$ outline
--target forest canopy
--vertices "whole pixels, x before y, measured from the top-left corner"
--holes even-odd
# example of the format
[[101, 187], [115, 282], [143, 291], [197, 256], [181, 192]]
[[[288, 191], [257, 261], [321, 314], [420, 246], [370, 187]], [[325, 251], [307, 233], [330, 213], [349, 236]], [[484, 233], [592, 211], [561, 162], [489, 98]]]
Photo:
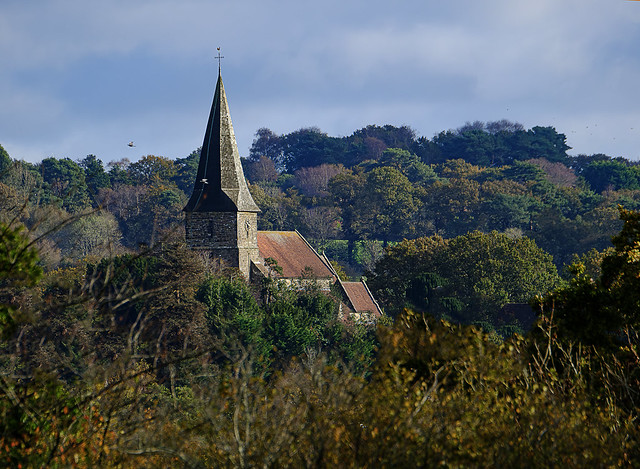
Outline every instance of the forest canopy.
[[[0, 278], [4, 279], [0, 353], [0, 459], [8, 466], [147, 467], [151, 466], [244, 467], [269, 462], [281, 467], [336, 464], [349, 467], [375, 466], [394, 467], [416, 464], [527, 466], [630, 466], [638, 462], [638, 382], [637, 301], [627, 293], [637, 293], [638, 212], [621, 212], [624, 225], [612, 252], [605, 257], [594, 287], [607, 293], [601, 297], [586, 289], [579, 263], [571, 283], [537, 302], [543, 314], [531, 334], [497, 342], [473, 326], [460, 326], [406, 309], [392, 324], [348, 330], [331, 320], [329, 299], [310, 290], [297, 295], [268, 283], [277, 300], [263, 311], [245, 285], [226, 276], [202, 276], [206, 269], [192, 252], [172, 247], [137, 256], [116, 257], [85, 270], [71, 269], [42, 277], [36, 252], [21, 229], [3, 224]], [[600, 337], [610, 337], [604, 345], [575, 339], [590, 328], [589, 320], [581, 330], [570, 327], [575, 305], [588, 309], [587, 319], [601, 324]], [[626, 313], [618, 316], [597, 317], [602, 308]]]
[[386, 313], [376, 324], [341, 317], [340, 291], [321, 292], [312, 280], [295, 290], [272, 278], [249, 284], [236, 271], [216, 264], [185, 246], [183, 209], [195, 179], [200, 150], [174, 160], [156, 154], [105, 163], [95, 154], [79, 159], [49, 157], [35, 164], [13, 159], [0, 145], [0, 462], [9, 467], [227, 467], [278, 466], [404, 467], [410, 465], [485, 466], [630, 466], [640, 460], [638, 440], [640, 277], [640, 164], [600, 154], [570, 156], [565, 136], [554, 128], [501, 121], [469, 123], [425, 139], [408, 127], [370, 125], [345, 137], [332, 137], [313, 127], [282, 135], [260, 128], [243, 166], [260, 213], [259, 230], [299, 230], [312, 245], [328, 255], [342, 280], [365, 279]]

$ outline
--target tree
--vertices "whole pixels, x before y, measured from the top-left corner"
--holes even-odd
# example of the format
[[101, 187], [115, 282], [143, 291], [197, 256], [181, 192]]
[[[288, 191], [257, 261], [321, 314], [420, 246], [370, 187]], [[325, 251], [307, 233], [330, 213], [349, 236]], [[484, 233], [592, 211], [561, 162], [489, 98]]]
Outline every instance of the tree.
[[501, 193], [495, 193], [484, 198], [480, 210], [479, 218], [484, 218], [484, 224], [487, 230], [498, 230], [503, 231], [509, 228], [529, 229], [532, 215], [537, 205], [535, 199], [526, 196], [518, 195], [512, 195]]
[[52, 235], [57, 244], [69, 258], [80, 259], [88, 256], [107, 257], [118, 250], [122, 236], [115, 215], [105, 211], [88, 214], [80, 217], [72, 223], [66, 225]]
[[343, 140], [339, 138], [329, 136], [317, 128], [314, 127], [310, 128], [303, 128], [282, 137], [283, 141], [283, 159], [286, 171], [293, 173], [300, 168], [318, 166], [324, 164], [338, 164], [342, 163], [345, 148], [345, 144]]
[[243, 159], [242, 162], [244, 172], [247, 179], [252, 182], [257, 183], [263, 182], [264, 183], [272, 183], [276, 181], [279, 175], [274, 160], [273, 160], [263, 155], [256, 159]]
[[384, 143], [387, 148], [396, 148], [410, 151], [414, 145], [416, 134], [414, 130], [407, 126], [396, 127], [392, 125], [386, 125], [382, 126], [374, 125], [369, 125], [362, 129], [355, 131], [349, 139], [350, 140], [362, 139], [366, 142], [367, 139], [373, 138]]
[[523, 184], [507, 179], [499, 180], [489, 180], [482, 183], [480, 190], [480, 204], [478, 218], [484, 231], [498, 230], [503, 231], [510, 228], [516, 228], [524, 230], [531, 230], [531, 219], [544, 205], [532, 195], [530, 190]]
[[355, 171], [346, 171], [337, 175], [329, 181], [329, 185], [330, 191], [333, 196], [335, 206], [339, 207], [341, 218], [341, 230], [348, 243], [348, 251], [347, 255], [348, 263], [354, 265], [354, 253], [355, 243], [364, 228], [364, 224], [362, 216], [362, 212], [359, 207], [359, 198], [362, 193], [366, 180], [365, 174], [360, 170]]
[[256, 131], [256, 133], [250, 149], [249, 159], [253, 161], [257, 161], [262, 157], [267, 157], [273, 161], [278, 172], [283, 172], [286, 168], [286, 162], [284, 156], [284, 146], [283, 137], [277, 135], [268, 128], [261, 128]]
[[477, 121], [473, 123], [468, 123], [464, 126], [454, 131], [441, 132], [432, 141], [440, 150], [433, 156], [439, 156], [439, 160], [434, 162], [441, 162], [451, 159], [462, 159], [475, 165], [488, 166], [507, 164], [513, 160], [509, 141], [514, 137], [512, 132], [506, 131], [491, 133], [486, 130], [483, 122]]
[[410, 236], [413, 218], [419, 207], [419, 203], [413, 196], [413, 188], [409, 180], [397, 169], [390, 167], [381, 167], [374, 169], [366, 174], [366, 181], [356, 201], [357, 210], [361, 211], [361, 216], [364, 220], [362, 234], [375, 239], [382, 239], [385, 246], [391, 241], [397, 240], [404, 236]]
[[529, 231], [529, 234], [541, 248], [550, 253], [553, 257], [555, 264], [560, 268], [568, 263], [574, 253], [582, 253], [594, 246], [588, 246], [584, 249], [587, 240], [588, 226], [579, 219], [571, 219], [562, 215], [559, 211], [547, 207], [541, 209], [538, 213], [534, 213], [531, 220], [533, 231]]
[[185, 158], [177, 158], [174, 163], [176, 169], [176, 173], [172, 180], [177, 186], [182, 191], [188, 196], [193, 192], [193, 188], [197, 174], [201, 150], [201, 146]]
[[278, 187], [269, 186], [263, 187], [257, 184], [248, 186], [254, 200], [261, 210], [260, 216], [258, 219], [258, 228], [262, 230], [294, 230], [300, 217], [302, 209], [301, 202], [301, 198], [294, 189], [290, 189], [285, 192]]
[[363, 141], [363, 144], [366, 157], [362, 159], [367, 159], [378, 160], [381, 156], [384, 151], [388, 148], [387, 144], [382, 140], [378, 138], [370, 136], [366, 136]]
[[469, 163], [462, 159], [450, 159], [436, 166], [436, 171], [441, 177], [449, 179], [465, 179], [474, 180], [480, 176], [484, 172], [482, 167]]
[[304, 208], [301, 214], [301, 221], [303, 225], [300, 230], [321, 246], [324, 246], [328, 239], [334, 238], [337, 233], [337, 227], [339, 219], [338, 211], [335, 207], [317, 206], [310, 208]]
[[484, 323], [493, 328], [503, 327], [498, 311], [507, 303], [526, 303], [535, 296], [552, 290], [560, 280], [550, 255], [538, 248], [534, 242], [526, 237], [512, 238], [497, 232], [487, 233], [473, 232], [448, 240], [436, 236], [403, 241], [387, 249], [385, 257], [377, 264], [369, 283], [391, 313], [397, 313], [407, 306], [431, 313], [437, 317], [446, 317], [461, 323]]
[[595, 161], [589, 164], [582, 170], [581, 175], [595, 192], [601, 193], [608, 189], [618, 190], [623, 189], [635, 190], [640, 189], [640, 172], [637, 167], [628, 166], [630, 164], [617, 160], [606, 160], [604, 161]]
[[151, 246], [164, 239], [175, 231], [183, 228], [183, 216], [182, 209], [186, 203], [186, 196], [174, 186], [167, 186], [160, 184], [148, 189], [142, 198], [140, 211], [134, 216], [129, 218], [123, 233], [129, 245], [143, 244]]
[[532, 163], [530, 162], [516, 161], [511, 165], [503, 168], [502, 171], [503, 176], [509, 179], [520, 183], [535, 182], [539, 182], [545, 180], [545, 173], [539, 166]]
[[49, 193], [62, 201], [62, 206], [67, 210], [73, 212], [80, 211], [89, 205], [89, 196], [84, 171], [77, 163], [68, 158], [58, 159], [51, 157], [43, 160], [39, 165], [42, 175], [43, 180], [47, 185]]
[[452, 178], [447, 181], [437, 181], [430, 185], [421, 195], [421, 200], [423, 208], [420, 215], [423, 219], [431, 221], [436, 233], [448, 236], [456, 236], [467, 232], [477, 226], [476, 217], [478, 213], [477, 209], [480, 202], [480, 184], [473, 180]]
[[125, 246], [136, 247], [140, 244], [151, 245], [182, 226], [182, 209], [186, 202], [186, 195], [172, 184], [166, 185], [159, 183], [153, 187], [124, 185], [117, 186], [113, 189], [101, 189], [97, 198], [102, 207], [115, 215], [118, 220], [123, 237], [122, 241]]
[[589, 155], [581, 154], [574, 156], [570, 157], [568, 164], [574, 171], [577, 176], [580, 176], [585, 168], [585, 167], [594, 162], [599, 161], [607, 161], [612, 158], [602, 153], [597, 154]]
[[33, 204], [39, 203], [43, 197], [43, 179], [41, 174], [36, 166], [24, 161], [13, 161], [0, 176], [3, 183], [15, 190], [20, 200], [20, 204], [23, 205], [29, 202]]
[[383, 165], [365, 173], [360, 167], [355, 171], [347, 171], [337, 175], [331, 179], [329, 186], [336, 206], [340, 208], [342, 233], [348, 239], [348, 262], [353, 265], [355, 243], [359, 238], [381, 239], [385, 245], [389, 242], [411, 234], [413, 227], [412, 221], [419, 207], [419, 202], [414, 196], [414, 190], [408, 178], [397, 169]]
[[557, 185], [564, 187], [574, 187], [577, 181], [577, 177], [574, 171], [565, 164], [558, 162], [551, 162], [543, 158], [537, 158], [526, 161], [540, 167], [545, 173], [548, 180]]
[[378, 166], [391, 166], [397, 169], [401, 172], [409, 179], [412, 184], [416, 184], [426, 186], [439, 179], [432, 167], [425, 164], [415, 155], [405, 150], [394, 148], [389, 148], [382, 153]]
[[527, 303], [534, 297], [552, 290], [560, 281], [552, 257], [537, 246], [534, 241], [526, 237], [512, 238], [496, 232], [487, 233], [474, 232], [455, 238], [449, 242], [448, 251], [438, 273], [444, 277], [450, 279], [450, 286], [444, 292], [460, 299], [466, 306], [467, 321], [472, 320], [476, 314], [485, 315], [493, 324], [497, 323], [496, 318], [497, 312], [505, 303]]
[[524, 130], [524, 126], [519, 123], [510, 121], [505, 119], [502, 119], [498, 121], [487, 122], [485, 125], [485, 130], [491, 134], [497, 134], [503, 132], [513, 133]]
[[25, 207], [25, 200], [21, 200], [16, 189], [3, 183], [0, 183], [0, 221], [7, 223], [11, 222], [11, 220], [19, 219], [21, 213]]
[[628, 210], [620, 207], [620, 218], [625, 223], [620, 233], [611, 239], [615, 250], [602, 260], [602, 274], [601, 278], [602, 286], [608, 289], [616, 314], [620, 316], [623, 325], [640, 331], [640, 212]]
[[308, 350], [318, 351], [330, 346], [334, 340], [333, 335], [336, 332], [332, 326], [337, 320], [337, 305], [335, 301], [312, 286], [309, 290], [295, 294], [285, 288], [278, 288], [277, 294], [266, 306], [264, 330], [265, 337], [276, 350], [276, 355], [282, 365], [292, 356], [301, 356]]
[[166, 183], [170, 181], [176, 176], [177, 172], [174, 161], [161, 156], [147, 155], [135, 163], [131, 163], [128, 167], [128, 171], [133, 181], [139, 185], [149, 185], [158, 184], [162, 182]]
[[566, 135], [558, 133], [554, 127], [548, 126], [547, 127], [535, 126], [526, 133], [530, 136], [532, 149], [531, 153], [534, 158], [538, 157], [542, 157], [550, 161], [564, 163], [568, 160], [567, 151], [571, 149], [566, 143]]
[[16, 287], [33, 286], [38, 282], [42, 275], [42, 268], [38, 265], [39, 257], [34, 245], [25, 234], [23, 226], [13, 226], [0, 222], [0, 297], [2, 302], [0, 306], [0, 340], [12, 334], [21, 320], [17, 316], [20, 311], [23, 315], [27, 313], [20, 304], [15, 304], [16, 296], [11, 294], [11, 289]]
[[131, 185], [133, 182], [128, 170], [131, 163], [128, 158], [124, 158], [117, 161], [110, 161], [107, 166], [109, 167], [109, 174], [111, 181], [113, 187], [121, 185]]
[[0, 179], [2, 179], [7, 171], [10, 169], [12, 162], [11, 158], [2, 145], [0, 145]]
[[543, 127], [537, 126], [525, 131], [520, 124], [501, 121], [487, 124], [478, 121], [469, 123], [459, 129], [442, 132], [433, 138], [432, 143], [436, 147], [425, 142], [420, 142], [420, 150], [429, 163], [439, 163], [449, 159], [460, 158], [473, 164], [487, 166], [498, 166], [512, 163], [516, 161], [534, 158], [545, 158], [550, 161], [563, 163], [569, 160], [566, 151], [570, 149], [566, 144], [566, 135], [557, 133], [553, 127]]
[[80, 167], [84, 170], [87, 186], [89, 193], [94, 201], [99, 189], [110, 187], [111, 183], [109, 174], [105, 172], [102, 161], [94, 155], [87, 155], [84, 159], [79, 162]]
[[295, 182], [301, 193], [308, 197], [325, 197], [329, 195], [328, 188], [330, 179], [341, 173], [345, 169], [340, 165], [335, 165], [323, 164], [319, 166], [301, 168], [295, 172]]
[[561, 337], [570, 340], [577, 340], [584, 344], [606, 347], [619, 346], [634, 337], [640, 329], [640, 229], [640, 212], [629, 211], [620, 207], [619, 212], [624, 225], [620, 233], [612, 238], [614, 249], [605, 255], [601, 263], [601, 275], [594, 279], [588, 272], [583, 261], [571, 265], [572, 278], [569, 284], [546, 295], [539, 302], [539, 313], [545, 320], [553, 322]]
[[97, 201], [102, 207], [115, 215], [119, 220], [124, 221], [135, 215], [139, 215], [141, 211], [143, 198], [148, 189], [143, 186], [121, 185], [117, 185], [113, 189], [105, 188], [100, 189], [97, 196]]

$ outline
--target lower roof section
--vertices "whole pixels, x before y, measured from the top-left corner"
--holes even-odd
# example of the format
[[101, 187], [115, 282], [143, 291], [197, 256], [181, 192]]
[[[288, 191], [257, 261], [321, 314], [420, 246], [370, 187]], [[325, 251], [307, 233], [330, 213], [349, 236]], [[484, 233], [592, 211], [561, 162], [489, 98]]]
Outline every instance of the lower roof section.
[[271, 258], [275, 260], [283, 272], [278, 277], [285, 278], [299, 278], [305, 276], [305, 271], [310, 272], [313, 278], [333, 278], [335, 277], [329, 267], [321, 257], [309, 243], [305, 240], [299, 232], [295, 231], [258, 231], [257, 236], [258, 246], [260, 257], [264, 259]]
[[364, 281], [356, 282], [339, 281], [340, 284], [350, 304], [349, 306], [357, 313], [371, 313], [376, 317], [382, 316], [382, 311]]

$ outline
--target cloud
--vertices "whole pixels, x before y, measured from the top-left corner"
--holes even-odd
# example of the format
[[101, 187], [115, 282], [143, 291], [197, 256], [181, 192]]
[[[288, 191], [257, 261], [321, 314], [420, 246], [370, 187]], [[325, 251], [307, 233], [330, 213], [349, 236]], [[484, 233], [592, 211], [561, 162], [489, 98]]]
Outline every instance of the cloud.
[[[614, 142], [610, 137], [635, 117], [640, 60], [635, 48], [640, 41], [640, 9], [638, 3], [608, 0], [541, 0], [533, 2], [457, 0], [453, 2], [360, 0], [313, 2], [262, 0], [150, 0], [105, 2], [73, 0], [4, 0], [0, 6], [0, 56], [4, 57], [0, 78], [0, 141], [14, 157], [36, 159], [53, 154], [93, 152], [105, 160], [121, 157], [120, 140], [148, 139], [154, 152], [171, 156], [184, 156], [200, 145], [216, 76], [215, 46], [223, 46], [223, 72], [241, 153], [246, 155], [256, 129], [264, 125], [282, 133], [315, 124], [331, 134], [344, 135], [370, 123], [409, 125], [425, 136], [468, 121], [508, 118], [530, 125], [558, 125], [558, 130], [576, 139], [575, 148], [625, 155], [636, 159], [640, 154], [629, 133], [622, 130]], [[602, 138], [576, 131], [579, 121], [598, 122]]]

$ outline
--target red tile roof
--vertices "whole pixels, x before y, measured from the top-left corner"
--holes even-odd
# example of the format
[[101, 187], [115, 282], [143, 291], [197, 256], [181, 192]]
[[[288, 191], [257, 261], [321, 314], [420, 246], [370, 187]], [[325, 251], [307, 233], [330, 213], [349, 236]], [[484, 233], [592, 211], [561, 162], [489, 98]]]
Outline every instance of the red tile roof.
[[382, 314], [371, 293], [364, 282], [347, 282], [343, 281], [340, 282], [347, 297], [356, 313], [368, 312], [373, 313], [378, 316]]
[[317, 253], [297, 231], [258, 231], [257, 236], [259, 252], [261, 257], [265, 259], [269, 257], [275, 259], [283, 271], [281, 277], [286, 278], [299, 278], [307, 267], [311, 269], [315, 278], [322, 278], [333, 277], [332, 273]]

